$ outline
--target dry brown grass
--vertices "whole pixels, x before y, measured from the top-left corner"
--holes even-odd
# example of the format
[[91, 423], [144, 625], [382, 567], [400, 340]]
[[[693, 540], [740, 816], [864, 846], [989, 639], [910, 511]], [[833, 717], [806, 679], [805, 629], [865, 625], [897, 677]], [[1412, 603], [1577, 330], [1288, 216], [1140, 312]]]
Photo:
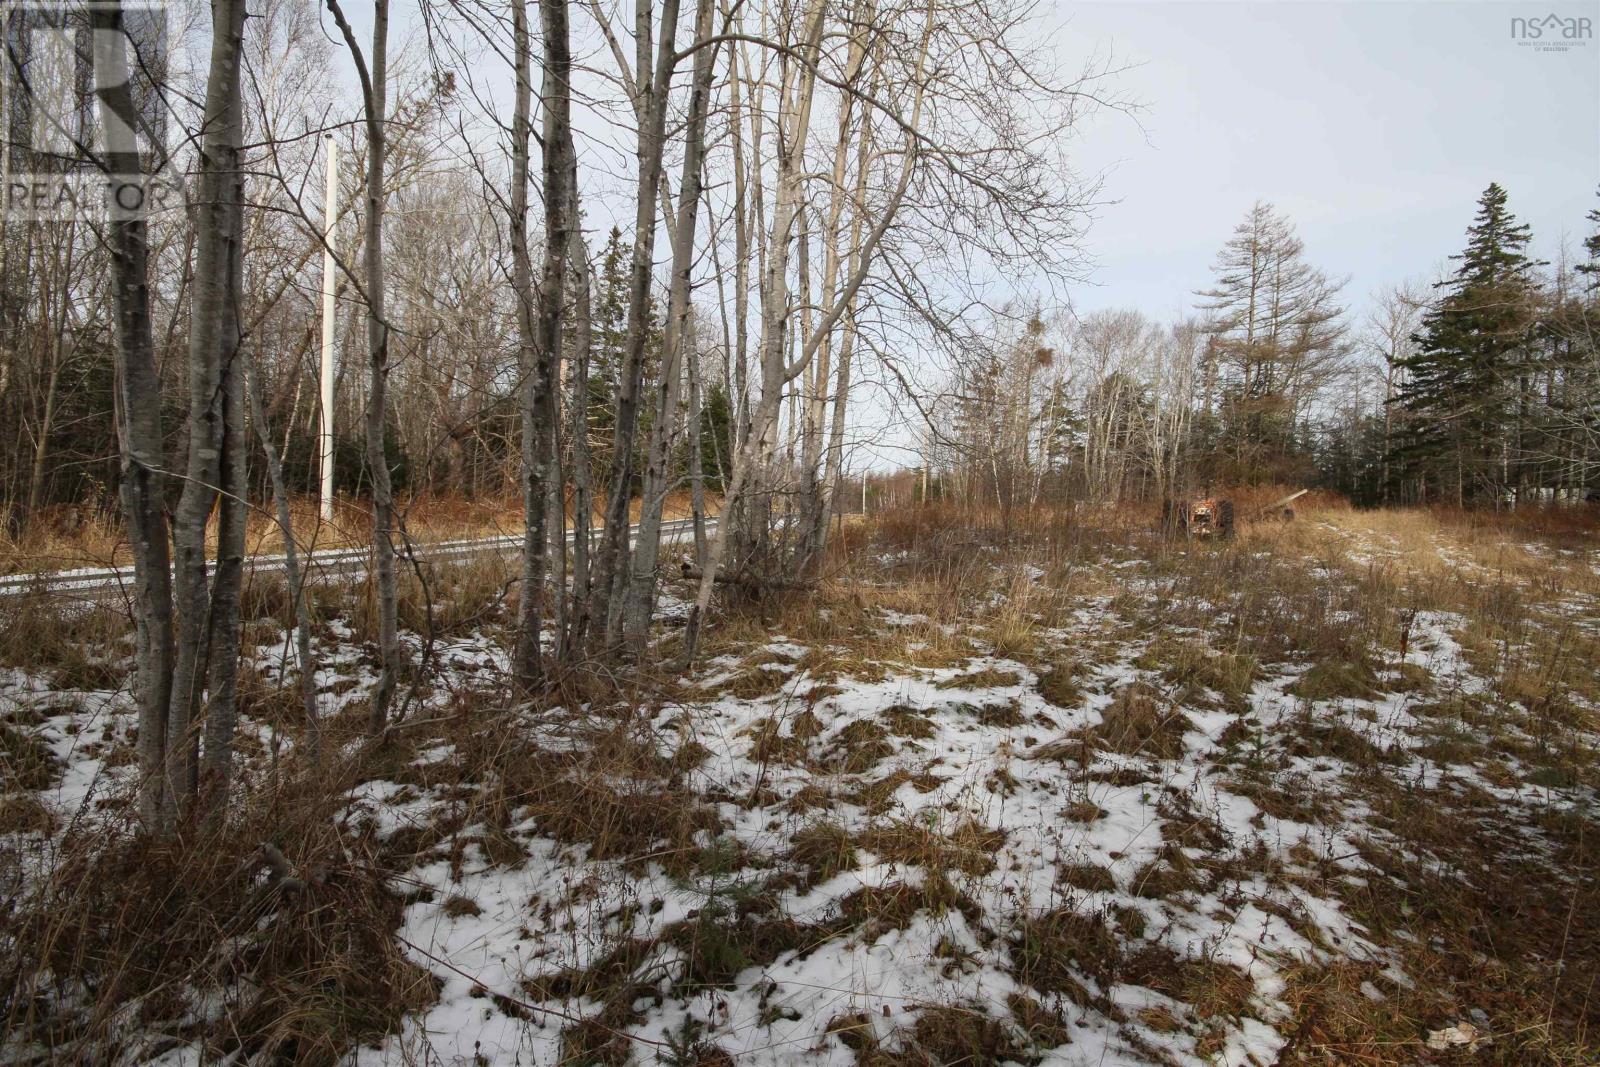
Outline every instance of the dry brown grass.
[[[342, 833], [332, 817], [339, 803], [338, 772], [283, 781], [279, 789], [247, 799], [227, 829], [189, 828], [174, 842], [153, 842], [126, 825], [69, 827], [44, 878], [0, 920], [0, 934], [13, 949], [0, 971], [0, 997], [6, 1034], [41, 1042], [53, 1062], [106, 1062], [131, 1052], [134, 1042], [176, 1026], [194, 988], [250, 990], [220, 1021], [182, 1030], [219, 1057], [238, 1054], [265, 1062], [336, 1064], [354, 1044], [392, 1032], [404, 1013], [424, 1006], [436, 996], [433, 977], [405, 957], [393, 937], [403, 911], [373, 844]], [[92, 998], [59, 997], [59, 979], [67, 976]], [[136, 1005], [141, 1027], [129, 1027], [126, 1013]], [[281, 849], [281, 870], [267, 854]]]
[[1006, 836], [1003, 831], [988, 829], [968, 820], [961, 821], [947, 833], [920, 821], [897, 820], [867, 828], [856, 840], [862, 847], [891, 863], [919, 866], [928, 872], [957, 872], [970, 877], [989, 873], [995, 866], [994, 854], [1004, 843]]
[[785, 733], [785, 724], [776, 717], [767, 716], [751, 724], [742, 732], [751, 738], [750, 757], [762, 764], [803, 763], [808, 753], [806, 739], [796, 735], [791, 727], [790, 732]]
[[22, 523], [19, 530], [6, 516], [0, 516], [0, 575], [91, 566], [106, 566], [127, 561], [127, 547], [120, 525], [112, 514], [76, 505], [64, 505], [47, 508], [30, 522]]
[[1107, 750], [1127, 755], [1147, 755], [1162, 759], [1177, 759], [1185, 753], [1184, 735], [1194, 724], [1177, 704], [1167, 699], [1145, 683], [1135, 683], [1117, 691], [1111, 703], [1102, 713], [1102, 721], [1084, 731], [1083, 737], [1092, 748]]
[[1081, 1005], [1089, 1000], [1079, 975], [1096, 979], [1104, 989], [1114, 981], [1121, 954], [1117, 934], [1097, 916], [1081, 914], [1070, 908], [1061, 908], [1024, 920], [1012, 934], [1011, 950], [1015, 973], [1019, 981], [1043, 993], [1065, 995]]
[[[993, 1017], [982, 1004], [942, 1004], [919, 1007], [914, 1025], [891, 1036], [883, 1047], [863, 1035], [856, 1050], [856, 1064], [860, 1067], [944, 1067], [957, 1064], [994, 1065], [1005, 1063], [1031, 1064], [1039, 1062], [1035, 1044], [1007, 1020]], [[1062, 1031], [1041, 1025], [1039, 1017], [1033, 1016], [1037, 1028], [1055, 1033]]]
[[[475, 631], [491, 629], [515, 607], [514, 582], [519, 573], [519, 562], [513, 556], [488, 553], [438, 564], [398, 561], [396, 580], [396, 615], [400, 627], [427, 638], [464, 636]], [[307, 600], [314, 622], [338, 618], [347, 623], [359, 641], [377, 641], [378, 618], [376, 582], [368, 576], [351, 581], [317, 582], [308, 585]], [[264, 572], [251, 574], [245, 582], [242, 618], [268, 618], [285, 627], [292, 623], [292, 605], [282, 575]]]
[[0, 664], [46, 673], [56, 688], [67, 690], [116, 690], [127, 686], [127, 659], [131, 652], [132, 627], [126, 612], [109, 603], [79, 603], [62, 600], [51, 595], [30, 593], [0, 600]]
[[[15, 537], [6, 533], [12, 524], [0, 520], [0, 574], [131, 564], [129, 550], [118, 516], [74, 506], [59, 506], [47, 510], [33, 522], [24, 523]], [[470, 499], [456, 495], [421, 494], [396, 500], [396, 517], [411, 541], [422, 543], [503, 536], [521, 533], [523, 512], [520, 498], [512, 496]], [[294, 496], [290, 501], [291, 526], [301, 550], [361, 546], [371, 543], [371, 506], [363, 500], [339, 497], [331, 520], [323, 523], [315, 496]], [[253, 508], [248, 516], [246, 542], [249, 554], [274, 554], [283, 552], [283, 536], [270, 500]], [[693, 511], [687, 490], [670, 494], [663, 513], [668, 520], [690, 517]], [[714, 495], [707, 500], [708, 513], [715, 515], [721, 503]], [[215, 521], [208, 532], [208, 548], [216, 551]], [[640, 502], [631, 504], [631, 517], [637, 518]], [[595, 522], [604, 520], [597, 512]]]
[[[1192, 1034], [1202, 1055], [1218, 1052], [1254, 994], [1248, 978], [1202, 955], [1174, 953], [1134, 906], [1084, 911], [1085, 893], [1133, 892], [1143, 908], [1182, 909], [1256, 876], [1333, 898], [1417, 980], [1405, 990], [1360, 964], [1328, 961], [1286, 967], [1289, 1055], [1332, 1064], [1423, 1061], [1422, 1035], [1475, 1007], [1493, 1021], [1488, 1062], [1571, 1064], [1595, 1059], [1600, 919], [1593, 817], [1569, 805], [1505, 807], [1474, 785], [1422, 787], [1402, 773], [1412, 755], [1553, 791], [1595, 787], [1599, 649], [1592, 634], [1555, 613], [1564, 596], [1600, 592], [1590, 561], [1505, 542], [1546, 536], [1518, 525], [1424, 512], [1362, 513], [1313, 500], [1296, 522], [1244, 522], [1236, 542], [1196, 545], [1157, 538], [1152, 508], [1052, 510], [1022, 516], [932, 508], [848, 526], [817, 591], [737, 605], [708, 634], [709, 651], [739, 656], [719, 695], [767, 701], [792, 684], [957, 667], [956, 688], [1016, 685], [1022, 673], [971, 661], [992, 653], [1020, 661], [1056, 706], [1078, 712], [1097, 686], [1096, 663], [1135, 669], [1091, 727], [1030, 751], [1063, 759], [1062, 822], [1092, 824], [1107, 813], [1089, 798], [1097, 779], [1145, 785], [1160, 798], [1160, 851], [1114, 869], [1091, 861], [1064, 865], [1053, 906], [1010, 923], [979, 912], [970, 879], [990, 877], [1003, 841], [977, 822], [907, 819], [895, 810], [898, 789], [940, 789], [936, 768], [880, 764], [911, 752], [939, 713], [1017, 728], [1014, 707], [892, 708], [825, 734], [816, 690], [747, 731], [756, 759], [806, 771], [881, 776], [804, 786], [788, 805], [801, 824], [766, 865], [727, 847], [719, 814], [687, 773], [708, 754], [683, 713], [661, 724], [659, 704], [711, 694], [613, 684], [582, 693], [587, 713], [558, 719], [572, 746], [538, 745], [496, 693], [460, 692], [442, 717], [398, 730], [345, 765], [253, 784], [228, 835], [192, 834], [179, 849], [152, 845], [121, 823], [97, 841], [71, 832], [38, 901], [0, 917], [0, 937], [17, 937], [18, 961], [0, 966], [8, 1033], [46, 1034], [69, 1060], [114, 1053], [116, 1015], [140, 991], [161, 1011], [195, 975], [253, 976], [262, 999], [204, 1035], [216, 1048], [287, 1062], [328, 1062], [434, 996], [431, 983], [398, 954], [388, 876], [433, 860], [514, 867], [526, 861], [529, 824], [579, 858], [660, 864], [682, 881], [739, 868], [753, 883], [651, 939], [621, 938], [589, 968], [529, 978], [530, 997], [591, 1000], [599, 1011], [563, 1032], [572, 1062], [621, 1063], [637, 1051], [619, 1032], [642, 1021], [636, 1006], [659, 994], [659, 961], [669, 958], [672, 995], [697, 996], [762, 962], [842, 936], [870, 938], [954, 911], [1006, 945], [1016, 978], [1054, 1005], [1056, 994], [1124, 1023], [1107, 991], [1130, 982], [1170, 995], [1183, 1006], [1140, 1016], [1146, 1028]], [[1186, 706], [1236, 712], [1216, 756], [1220, 781], [1274, 817], [1350, 829], [1344, 801], [1360, 798], [1371, 835], [1360, 882], [1303, 854], [1264, 857], [1234, 850], [1211, 821], [1161, 793], [1158, 766], [1093, 759], [1096, 751], [1166, 759], [1185, 757]], [[1059, 1012], [1030, 997], [1011, 997], [1009, 1018], [960, 1004], [926, 1006], [914, 1024], [881, 1040], [857, 1022], [834, 1028], [864, 1063], [1024, 1062], [1069, 1035]], [[44, 664], [67, 680], [103, 679], [107, 660], [85, 649], [121, 647], [127, 624], [113, 613], [55, 621], [43, 606], [20, 602], [25, 613], [0, 622], [0, 660]], [[488, 565], [433, 571], [404, 590], [406, 624], [445, 635], [496, 625], [504, 605], [504, 572]], [[434, 821], [384, 839], [333, 816], [345, 790], [372, 777], [450, 797]], [[1468, 620], [1458, 637], [1488, 689], [1468, 697], [1399, 658], [1414, 638], [1408, 621], [1424, 610], [1458, 611]], [[54, 818], [20, 791], [53, 780], [23, 722], [0, 723], [0, 830], [47, 831]], [[862, 850], [907, 869], [901, 880], [859, 889], [815, 927], [784, 918], [779, 896], [855, 868]], [[1403, 689], [1425, 724], [1408, 753], [1380, 747], [1337, 715], [1338, 703]], [[298, 702], [253, 675], [243, 689], [248, 713], [294, 734]], [[1302, 707], [1265, 728], [1251, 706], [1252, 686], [1293, 672]], [[256, 895], [250, 863], [271, 839], [307, 888]], [[99, 999], [72, 1016], [37, 994], [44, 974], [82, 974]], [[366, 634], [371, 612], [359, 589], [318, 596], [318, 617], [344, 616]], [[1091, 633], [1068, 649], [1044, 639], [1086, 603], [1106, 604]], [[285, 620], [286, 597], [268, 581], [250, 591], [251, 618]], [[1289, 763], [1309, 757], [1341, 771], [1337, 790], [1295, 778]], [[355, 748], [359, 713], [328, 723], [330, 749]], [[829, 809], [843, 801], [866, 809], [866, 828], [848, 831]], [[779, 635], [808, 646], [803, 657], [752, 652]], [[720, 1062], [718, 1048], [685, 1036], [684, 1062]], [[1558, 528], [1552, 544], [1593, 545], [1585, 530]], [[252, 923], [264, 932], [245, 950], [229, 934]], [[438, 904], [465, 916], [478, 905], [463, 895]], [[888, 625], [887, 611], [921, 617], [907, 626]], [[1536, 839], [1550, 854], [1536, 863], [1524, 843]]]
[[825, 881], [844, 871], [853, 869], [857, 863], [855, 843], [847, 830], [835, 821], [819, 820], [806, 825], [791, 836], [790, 859], [808, 871], [808, 884]]
[[846, 896], [840, 903], [841, 932], [859, 928], [861, 937], [869, 944], [891, 930], [905, 930], [923, 912], [936, 919], [956, 911], [975, 923], [981, 916], [981, 911], [971, 899], [941, 873], [930, 873], [918, 884], [905, 881], [895, 881], [880, 885], [868, 885]]
[[676, 873], [690, 869], [696, 861], [695, 835], [721, 826], [715, 814], [683, 782], [682, 760], [663, 752], [664, 743], [637, 706], [616, 706], [573, 720], [568, 727], [580, 743], [568, 751], [551, 751], [526, 735], [519, 720], [492, 701], [475, 694], [461, 701], [459, 714], [436, 723], [434, 741], [448, 743], [448, 755], [428, 764], [416, 765], [410, 758], [427, 738], [412, 730], [371, 773], [402, 784], [441, 786], [468, 798], [451, 819], [389, 843], [390, 851], [407, 866], [422, 862], [442, 848], [458, 850], [463, 842], [453, 836], [460, 827], [482, 823], [490, 840], [480, 842], [513, 865], [521, 861], [523, 846], [509, 835], [514, 826], [531, 819], [547, 837], [582, 848], [591, 859], [621, 858], [633, 863], [653, 861]]
[[33, 724], [18, 712], [12, 712], [6, 716], [7, 721], [0, 721], [0, 790], [6, 793], [43, 790], [49, 787], [61, 774], [61, 765], [48, 748], [27, 727]]
[[[245, 988], [254, 993], [216, 1019], [182, 1025], [181, 1037], [204, 1042], [212, 1056], [239, 1054], [261, 1062], [336, 1063], [357, 1043], [396, 1031], [401, 1017], [434, 999], [434, 978], [405, 958], [395, 936], [403, 906], [389, 879], [435, 856], [458, 866], [474, 844], [491, 863], [515, 866], [525, 861], [526, 844], [512, 829], [531, 820], [542, 832], [595, 858], [616, 857], [688, 872], [700, 859], [699, 834], [718, 829], [718, 819], [683, 783], [684, 774], [706, 751], [684, 736], [674, 750], [635, 705], [597, 705], [596, 715], [571, 723], [583, 742], [567, 753], [533, 743], [492, 694], [461, 692], [453, 713], [399, 729], [379, 742], [360, 743], [360, 710], [324, 722], [327, 751], [355, 753], [319, 768], [306, 765], [294, 750], [268, 774], [245, 773], [226, 827], [188, 826], [174, 842], [153, 842], [132, 824], [129, 796], [103, 797], [102, 815], [67, 828], [29, 892], [0, 915], [0, 938], [14, 953], [0, 965], [0, 1024], [10, 1038], [41, 1041], [55, 1062], [107, 1062], [184, 1014], [190, 989]], [[56, 671], [58, 684], [87, 684], [87, 672], [126, 671], [124, 647], [108, 668], [87, 651], [122, 640], [127, 622], [113, 612], [68, 610], [41, 598], [24, 600], [0, 627], [0, 650], [30, 668]], [[22, 833], [48, 832], [56, 820], [26, 791], [48, 788], [59, 769], [33, 736], [31, 720], [0, 724], [0, 830]], [[415, 788], [438, 786], [457, 798], [435, 820], [379, 841], [365, 824], [339, 816], [350, 788], [377, 777]], [[302, 728], [297, 694], [246, 671], [241, 678], [241, 711], [293, 735]], [[443, 576], [433, 587], [460, 601], [483, 592], [470, 571]], [[268, 843], [288, 858], [271, 891], [259, 889]], [[93, 996], [61, 998], [55, 976], [69, 976]], [[266, 764], [241, 737], [241, 757], [263, 772]], [[464, 898], [442, 903], [451, 914], [466, 914], [476, 905]], [[107, 763], [127, 762], [121, 748], [106, 755]], [[421, 752], [447, 753], [419, 764]], [[126, 1025], [136, 1005], [139, 1026]]]
[[[1356, 882], [1257, 868], [1339, 896], [1374, 938], [1402, 956], [1416, 987], [1400, 988], [1354, 963], [1292, 968], [1286, 1000], [1296, 1014], [1289, 1054], [1327, 1063], [1410, 1063], [1426, 1058], [1425, 1033], [1478, 1010], [1496, 1041], [1477, 1057], [1485, 1062], [1570, 1064], [1595, 1061], [1600, 917], [1594, 819], [1570, 808], [1512, 809], [1465, 785], [1422, 791], [1403, 777], [1411, 755], [1478, 770], [1498, 783], [1567, 791], [1600, 786], [1600, 649], [1593, 628], [1600, 589], [1600, 526], [1592, 509], [1486, 516], [1411, 509], [1364, 513], [1313, 498], [1299, 502], [1296, 522], [1245, 522], [1231, 544], [1160, 542], [1141, 528], [1140, 508], [1109, 522], [1095, 513], [1030, 515], [997, 536], [994, 516], [941, 509], [885, 518], [881, 542], [905, 553], [892, 570], [931, 587], [925, 613], [952, 620], [977, 599], [960, 559], [977, 537], [995, 545], [994, 567], [1025, 556], [1078, 596], [1111, 597], [1106, 629], [1119, 626], [1114, 641], [1146, 646], [1136, 664], [1171, 692], [1142, 683], [1119, 691], [1101, 724], [1032, 752], [1083, 762], [1096, 747], [1145, 755], [1181, 755], [1182, 704], [1205, 706], [1213, 698], [1246, 717], [1253, 684], [1289, 670], [1304, 708], [1266, 738], [1243, 717], [1225, 736], [1222, 759], [1238, 766], [1228, 785], [1277, 819], [1343, 825], [1345, 801], [1277, 769], [1274, 752], [1347, 768], [1346, 788], [1419, 860], [1402, 860], [1392, 843], [1362, 853], [1378, 871]], [[1200, 1021], [1242, 1012], [1250, 991], [1238, 972], [1149, 950], [1128, 956], [1118, 931], [1089, 916], [1062, 909], [1021, 925], [1011, 939], [1019, 980], [1100, 1008], [1083, 982], [1136, 981], [1189, 1002]], [[1401, 655], [1417, 651], [1411, 620], [1421, 611], [1455, 612], [1467, 621], [1452, 633], [1489, 689], [1469, 699]], [[1131, 891], [1178, 907], [1191, 891], [1235, 875], [1232, 860], [1190, 860], [1185, 848], [1210, 845], [1180, 837], [1130, 877]], [[1403, 693], [1429, 722], [1402, 750], [1382, 748], [1326, 710], [1341, 701], [1379, 698]], [[1086, 643], [1055, 665], [1043, 649], [1017, 650], [1054, 704], [1077, 707], [1096, 647]], [[1128, 552], [1148, 561], [1136, 572], [1159, 583], [1157, 596], [1128, 596], [1094, 563]], [[1050, 625], [1056, 599], [1002, 583], [1005, 601], [1022, 600], [1034, 627]], [[1064, 869], [1068, 891], [1108, 891], [1116, 882], [1104, 868], [1082, 864]], [[1221, 1051], [1223, 1030], [1206, 1021], [1199, 1029], [1201, 1050]], [[1066, 817], [1092, 819], [1100, 810], [1087, 800], [1071, 805]], [[1369, 979], [1384, 991], [1379, 1000], [1356, 988]], [[1536, 863], [1530, 839], [1551, 854]], [[969, 629], [982, 634], [984, 608]]]
[[1163, 680], [1177, 689], [1177, 700], [1189, 704], [1208, 704], [1213, 693], [1227, 706], [1236, 710], [1246, 703], [1245, 698], [1260, 673], [1258, 664], [1251, 654], [1215, 649], [1196, 639], [1161, 635], [1152, 642], [1135, 662], [1141, 668], [1159, 671]]
[[1058, 877], [1066, 885], [1088, 892], [1114, 892], [1118, 887], [1116, 879], [1108, 867], [1092, 863], [1066, 864], [1058, 869]]
[[890, 733], [882, 724], [869, 720], [853, 720], [837, 733], [821, 757], [823, 765], [833, 770], [847, 774], [862, 774], [895, 753], [896, 747], [889, 739]]

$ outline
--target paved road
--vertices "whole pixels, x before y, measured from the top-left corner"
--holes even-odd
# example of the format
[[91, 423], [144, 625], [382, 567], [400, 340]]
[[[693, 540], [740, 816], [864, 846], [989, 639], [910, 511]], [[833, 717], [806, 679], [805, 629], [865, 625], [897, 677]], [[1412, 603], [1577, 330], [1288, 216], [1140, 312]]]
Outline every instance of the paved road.
[[[132, 591], [133, 567], [132, 566], [29, 573], [0, 578], [0, 597], [41, 592], [90, 600], [112, 598]], [[430, 563], [450, 562], [490, 553], [509, 555], [521, 552], [521, 534], [500, 537], [419, 544], [414, 545], [417, 559]], [[366, 548], [337, 548], [301, 555], [301, 562], [314, 582], [364, 575], [370, 551]], [[245, 564], [247, 572], [282, 572], [285, 564], [282, 554], [248, 556]], [[693, 521], [689, 519], [662, 522], [662, 542], [667, 543], [693, 538]], [[707, 531], [715, 530], [716, 518], [706, 518]]]

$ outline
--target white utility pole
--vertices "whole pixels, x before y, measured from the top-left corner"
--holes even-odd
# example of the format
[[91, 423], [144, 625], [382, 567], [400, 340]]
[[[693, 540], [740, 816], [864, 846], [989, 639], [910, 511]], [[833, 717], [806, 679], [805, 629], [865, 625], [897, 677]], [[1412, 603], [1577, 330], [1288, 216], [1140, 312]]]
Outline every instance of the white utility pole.
[[323, 236], [324, 244], [322, 294], [322, 321], [320, 367], [320, 510], [322, 521], [332, 521], [334, 497], [334, 445], [333, 426], [334, 392], [335, 282], [335, 259], [332, 251], [334, 238], [337, 208], [337, 143], [330, 132], [324, 136], [326, 182]]

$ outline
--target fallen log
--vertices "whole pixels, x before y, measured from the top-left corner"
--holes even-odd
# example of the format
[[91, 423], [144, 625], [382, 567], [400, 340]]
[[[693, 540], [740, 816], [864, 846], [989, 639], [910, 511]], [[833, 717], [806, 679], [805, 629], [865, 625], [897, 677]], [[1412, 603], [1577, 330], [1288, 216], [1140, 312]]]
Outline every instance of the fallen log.
[[[719, 584], [733, 585], [756, 590], [810, 591], [816, 589], [816, 580], [800, 580], [762, 577], [748, 574], [717, 574], [714, 580]], [[684, 564], [681, 570], [682, 578], [697, 581], [703, 579], [703, 573], [701, 569]]]

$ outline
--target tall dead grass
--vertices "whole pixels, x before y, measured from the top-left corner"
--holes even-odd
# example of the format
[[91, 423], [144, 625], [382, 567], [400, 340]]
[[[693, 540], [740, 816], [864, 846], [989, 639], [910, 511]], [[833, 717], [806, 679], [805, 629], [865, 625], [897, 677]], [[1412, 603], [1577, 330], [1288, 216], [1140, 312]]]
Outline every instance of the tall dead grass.
[[80, 603], [63, 600], [47, 593], [28, 593], [0, 600], [0, 665], [46, 673], [56, 688], [70, 690], [114, 691], [127, 685], [126, 657], [131, 653], [132, 627], [126, 611], [110, 603]]
[[[1306, 710], [1286, 725], [1285, 751], [1344, 761], [1360, 770], [1370, 808], [1426, 861], [1389, 859], [1359, 886], [1328, 874], [1296, 873], [1318, 892], [1343, 894], [1354, 916], [1434, 989], [1375, 1000], [1359, 989], [1373, 975], [1320, 964], [1291, 972], [1283, 999], [1295, 1016], [1294, 1050], [1335, 1062], [1401, 1062], [1421, 1056], [1417, 1037], [1444, 1012], [1476, 1004], [1513, 1030], [1493, 1047], [1501, 1062], [1581, 1062], [1592, 1050], [1599, 908], [1592, 820], [1550, 809], [1548, 835], [1574, 881], [1541, 880], [1535, 867], [1494, 868], [1519, 831], [1483, 800], [1388, 777], [1389, 754], [1324, 721], [1328, 701], [1392, 685], [1418, 611], [1454, 610], [1470, 623], [1462, 643], [1494, 684], [1490, 696], [1438, 705], [1436, 718], [1456, 716], [1470, 757], [1543, 760], [1563, 785], [1594, 785], [1594, 638], [1550, 623], [1549, 605], [1583, 578], [1575, 562], [1519, 547], [1494, 569], [1484, 561], [1504, 532], [1425, 512], [1366, 513], [1312, 503], [1295, 522], [1243, 522], [1237, 541], [1208, 543], [1163, 539], [1152, 506], [1004, 512], [945, 505], [890, 513], [843, 527], [813, 593], [786, 591], [734, 608], [708, 636], [709, 650], [743, 657], [731, 676], [755, 694], [788, 676], [760, 646], [782, 633], [809, 648], [777, 659], [816, 678], [965, 665], [976, 656], [1013, 657], [1035, 670], [1058, 705], [1076, 706], [1090, 646], [1061, 649], [1058, 629], [1087, 604], [1098, 605], [1118, 642], [1141, 641], [1147, 681], [1120, 690], [1098, 725], [1075, 739], [1080, 764], [1100, 749], [1163, 760], [1183, 756], [1187, 706], [1224, 707], [1251, 731], [1250, 689], [1265, 671], [1296, 669]], [[150, 842], [133, 826], [125, 797], [68, 829], [38, 858], [43, 877], [0, 915], [0, 1023], [38, 1062], [140, 1059], [161, 1049], [131, 1044], [157, 1033], [262, 1062], [331, 1063], [434, 998], [433, 980], [400, 952], [397, 876], [430, 859], [515, 866], [527, 858], [528, 826], [588, 858], [658, 863], [681, 878], [730, 868], [718, 812], [697, 789], [694, 769], [707, 755], [687, 716], [659, 717], [675, 690], [638, 680], [569, 694], [582, 714], [518, 720], [492, 692], [460, 692], [447, 708], [362, 746], [355, 714], [328, 722], [328, 750], [352, 755], [320, 769], [300, 765], [293, 751], [273, 770], [253, 773], [225, 828], [190, 826], [175, 843]], [[887, 930], [923, 910], [973, 907], [942, 873], [982, 871], [996, 844], [968, 825], [933, 829], [887, 818], [857, 842], [822, 814], [794, 839], [792, 860], [812, 882], [851, 868], [858, 844], [930, 872], [922, 889], [893, 884], [852, 897], [837, 928], [802, 929], [776, 912], [777, 893], [754, 892], [663, 934], [685, 957], [677, 989], [687, 995], [728, 981], [745, 965], [863, 924]], [[1022, 984], [1104, 1008], [1076, 976], [1135, 982], [1229, 1014], [1250, 994], [1234, 972], [1159, 954], [1137, 935], [1066, 910], [1025, 925], [1011, 944]], [[59, 618], [41, 598], [0, 623], [0, 659], [90, 681], [112, 661], [85, 650], [121, 647], [127, 624], [113, 613]], [[407, 578], [406, 625], [442, 634], [471, 631], [499, 614], [510, 564], [498, 560]], [[583, 975], [545, 975], [532, 985], [579, 988], [605, 1011], [568, 1035], [573, 1055], [626, 1054], [616, 1034], [633, 1018], [636, 968], [653, 946], [630, 940]], [[351, 789], [372, 779], [452, 798], [429, 821], [385, 838], [348, 808]], [[999, 1055], [1009, 1047], [985, 1021], [964, 1019], [907, 1037], [935, 1057]], [[1191, 872], [1178, 845], [1137, 879], [1148, 899], [1181, 893]], [[369, 629], [359, 585], [321, 598], [321, 617], [348, 617], [359, 640]], [[281, 588], [252, 586], [250, 617], [287, 619]], [[1263, 808], [1294, 800], [1272, 781], [1253, 793]]]
[[[117, 515], [76, 506], [57, 506], [22, 524], [14, 535], [12, 523], [0, 522], [0, 575], [88, 567], [131, 565], [131, 555]], [[426, 494], [400, 498], [395, 509], [407, 537], [416, 544], [520, 534], [523, 525], [521, 499], [511, 496], [475, 498], [444, 494]], [[296, 495], [289, 502], [293, 535], [302, 550], [354, 547], [370, 544], [372, 522], [369, 504], [360, 498], [338, 497], [331, 520], [323, 522], [316, 497]], [[253, 507], [247, 518], [247, 553], [274, 554], [283, 552], [283, 536], [269, 502]], [[693, 513], [688, 491], [671, 493], [663, 510], [667, 520], [686, 518]], [[216, 551], [216, 531], [214, 521], [207, 537], [208, 551]], [[708, 513], [716, 515], [721, 501], [714, 495], [707, 498]], [[630, 513], [637, 518], [640, 503], [634, 500]], [[604, 516], [597, 512], [593, 521], [601, 522]]]
[[354, 771], [287, 768], [274, 787], [240, 799], [225, 826], [188, 825], [173, 841], [155, 841], [141, 834], [126, 813], [132, 804], [113, 803], [110, 814], [81, 816], [40, 859], [40, 875], [0, 915], [0, 942], [8, 947], [0, 967], [0, 1022], [7, 1041], [31, 1062], [137, 1062], [189, 1041], [198, 1041], [210, 1057], [281, 1063], [336, 1064], [356, 1044], [394, 1031], [404, 1013], [426, 1006], [437, 995], [433, 977], [406, 958], [393, 936], [403, 911], [374, 842], [346, 833], [336, 818]]

